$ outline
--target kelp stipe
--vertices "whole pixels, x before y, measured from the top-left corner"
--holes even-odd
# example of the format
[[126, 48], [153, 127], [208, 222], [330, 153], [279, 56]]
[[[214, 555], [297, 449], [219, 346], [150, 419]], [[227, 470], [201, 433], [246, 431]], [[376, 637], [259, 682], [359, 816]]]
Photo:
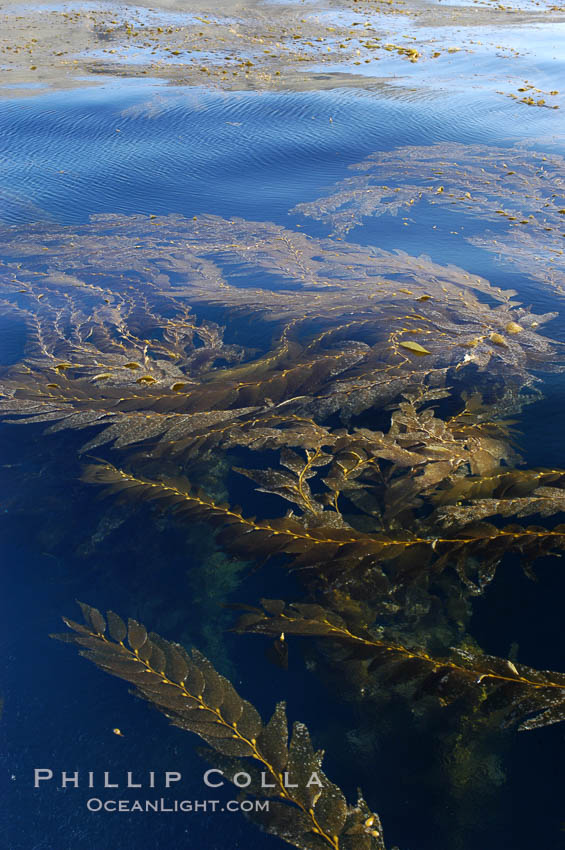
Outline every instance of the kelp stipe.
[[425, 648], [414, 645], [402, 645], [369, 627], [348, 624], [342, 615], [316, 604], [295, 603], [287, 606], [282, 600], [263, 599], [263, 609], [248, 607], [234, 628], [240, 632], [269, 635], [280, 640], [280, 635], [298, 635], [325, 638], [345, 646], [350, 659], [358, 658], [366, 662], [368, 673], [383, 677], [388, 687], [412, 684], [412, 697], [436, 696], [442, 706], [458, 702], [468, 710], [479, 705], [483, 714], [496, 713], [506, 726], [517, 725], [519, 731], [539, 728], [565, 720], [565, 673], [537, 670], [509, 660], [488, 655], [472, 647], [454, 648], [445, 657], [434, 657]]
[[[385, 850], [380, 820], [369, 808], [361, 795], [355, 805], [348, 805], [340, 789], [326, 777], [321, 768], [323, 752], [313, 750], [308, 731], [304, 724], [295, 722], [289, 742], [285, 704], [280, 702], [266, 725], [252, 704], [241, 698], [227, 679], [218, 674], [208, 659], [195, 649], [189, 654], [182, 646], [147, 632], [144, 626], [130, 619], [127, 625], [113, 611], [104, 616], [95, 608], [79, 602], [84, 618], [84, 625], [63, 617], [64, 622], [73, 631], [51, 636], [80, 647], [80, 653], [102, 669], [133, 684], [137, 695], [155, 705], [174, 725], [198, 735], [210, 746], [205, 757], [226, 770], [227, 779], [242, 770], [242, 759], [251, 759], [251, 767], [244, 762], [243, 767], [253, 780], [244, 793], [268, 800], [269, 809], [252, 816], [266, 831], [303, 850]], [[294, 778], [292, 782], [285, 782], [285, 773]], [[263, 772], [267, 782], [261, 782]]]

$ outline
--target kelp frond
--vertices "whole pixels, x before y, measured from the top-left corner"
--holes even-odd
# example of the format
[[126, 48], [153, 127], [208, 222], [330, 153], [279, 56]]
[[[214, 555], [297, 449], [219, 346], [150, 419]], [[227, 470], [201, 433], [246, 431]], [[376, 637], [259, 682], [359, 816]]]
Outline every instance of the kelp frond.
[[[383, 582], [377, 588], [382, 593], [424, 577], [436, 575], [448, 566], [455, 567], [463, 581], [472, 592], [481, 592], [493, 576], [495, 568], [507, 551], [519, 552], [525, 565], [548, 552], [565, 549], [565, 524], [549, 529], [539, 526], [522, 526], [511, 524], [502, 527], [463, 516], [464, 523], [439, 534], [436, 526], [420, 531], [393, 529], [376, 533], [363, 533], [342, 520], [336, 522], [336, 511], [330, 510], [265, 520], [244, 516], [241, 510], [216, 502], [201, 491], [193, 489], [185, 478], [151, 479], [106, 463], [85, 467], [84, 481], [105, 486], [108, 493], [120, 493], [127, 497], [151, 501], [172, 508], [178, 517], [198, 516], [222, 527], [219, 539], [236, 554], [266, 558], [279, 554], [290, 555], [292, 568], [312, 568], [329, 577], [345, 579], [348, 572], [355, 570], [356, 576], [371, 568], [387, 568], [394, 571], [390, 582], [381, 571]], [[470, 579], [467, 571], [471, 555], [479, 559], [476, 583]], [[289, 481], [279, 475], [274, 493], [283, 487], [290, 491]], [[309, 498], [306, 483], [302, 482], [302, 498]], [[564, 499], [560, 496], [555, 510], [560, 510]]]
[[[84, 625], [62, 618], [71, 631], [54, 637], [79, 646], [81, 654], [106, 671], [134, 685], [136, 695], [152, 703], [176, 726], [196, 734], [208, 744], [212, 751], [210, 758], [232, 768], [231, 778], [242, 765], [241, 760], [248, 759], [258, 767], [246, 792], [269, 800], [268, 810], [257, 817], [264, 829], [301, 850], [385, 850], [379, 818], [360, 797], [356, 805], [348, 805], [341, 790], [325, 776], [321, 768], [323, 753], [313, 749], [308, 731], [302, 723], [295, 722], [289, 742], [284, 702], [279, 704], [269, 722], [265, 724], [252, 704], [240, 697], [229, 681], [217, 672], [207, 658], [194, 648], [190, 654], [180, 645], [163, 639], [134, 620], [129, 620], [127, 626], [119, 616], [109, 611], [105, 617], [96, 609], [81, 603]], [[261, 772], [267, 779], [261, 783]]]
[[294, 635], [324, 637], [346, 646], [351, 658], [360, 657], [368, 662], [368, 671], [383, 677], [388, 686], [411, 683], [417, 696], [436, 696], [443, 705], [465, 700], [481, 704], [481, 711], [485, 713], [492, 711], [504, 716], [506, 725], [518, 724], [518, 731], [535, 729], [565, 720], [565, 673], [538, 670], [504, 659], [485, 654], [474, 648], [454, 648], [444, 657], [433, 656], [422, 647], [403, 645], [387, 639], [381, 632], [378, 636], [368, 627], [352, 626], [339, 614], [316, 604], [295, 603], [287, 606], [280, 600], [263, 599], [261, 608], [248, 607], [234, 629], [239, 632], [268, 635], [280, 640], [280, 636]]

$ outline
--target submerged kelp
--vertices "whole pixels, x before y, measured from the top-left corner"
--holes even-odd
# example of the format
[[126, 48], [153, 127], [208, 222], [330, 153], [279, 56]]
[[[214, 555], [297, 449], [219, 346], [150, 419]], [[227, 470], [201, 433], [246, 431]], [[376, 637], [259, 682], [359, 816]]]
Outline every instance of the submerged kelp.
[[[386, 850], [378, 814], [371, 812], [361, 795], [355, 805], [348, 805], [340, 788], [328, 780], [321, 768], [323, 752], [313, 749], [307, 728], [301, 722], [294, 723], [289, 743], [285, 704], [280, 702], [266, 725], [252, 704], [241, 698], [228, 680], [217, 672], [207, 658], [195, 649], [189, 654], [182, 646], [162, 639], [131, 618], [127, 624], [114, 612], [109, 611], [105, 619], [97, 609], [81, 603], [84, 625], [65, 618], [64, 622], [73, 631], [53, 636], [81, 647], [80, 653], [108, 672], [133, 684], [136, 695], [152, 703], [176, 726], [199, 735], [211, 748], [203, 754], [238, 786], [237, 774], [243, 769], [252, 778], [243, 795], [268, 800], [268, 807], [251, 815], [266, 831], [303, 850]], [[250, 767], [243, 759], [251, 759], [257, 767]]]
[[[536, 558], [565, 549], [565, 525], [558, 522], [565, 505], [565, 470], [525, 468], [515, 443], [520, 411], [540, 398], [543, 373], [562, 369], [560, 349], [541, 329], [555, 314], [538, 315], [516, 301], [515, 294], [454, 266], [442, 266], [430, 260], [297, 233], [274, 224], [215, 217], [100, 216], [75, 229], [49, 224], [7, 229], [0, 234], [2, 308], [27, 329], [22, 361], [2, 369], [0, 409], [7, 422], [46, 426], [49, 433], [79, 431], [85, 479], [129, 500], [146, 500], [171, 511], [178, 522], [197, 519], [218, 529], [217, 543], [258, 566], [272, 560], [295, 571], [309, 603], [262, 600], [266, 610], [251, 608], [237, 628], [275, 637], [274, 657], [284, 667], [288, 633], [319, 637], [309, 665], [324, 675], [340, 675], [340, 695], [357, 703], [361, 719], [374, 718], [397, 694], [419, 704], [420, 717], [432, 716], [438, 705], [448, 714], [442, 746], [451, 748], [450, 782], [472, 775], [473, 750], [502, 723], [527, 730], [562, 720], [565, 676], [482, 653], [468, 632], [473, 598], [485, 592], [504, 556], [514, 552], [529, 575]], [[86, 608], [89, 627], [78, 636], [102, 665], [138, 684], [139, 661], [130, 666], [119, 620], [109, 649], [100, 615]], [[364, 806], [342, 817], [378, 823]], [[151, 639], [158, 660], [165, 644]], [[303, 847], [323, 847], [310, 835]], [[276, 832], [288, 840], [281, 820]], [[157, 691], [145, 695], [159, 705]]]
[[[563, 295], [565, 209], [563, 209], [565, 184], [565, 159], [556, 153], [545, 153], [516, 146], [512, 148], [454, 143], [442, 143], [429, 146], [408, 146], [374, 154], [351, 168], [363, 174], [344, 179], [330, 195], [314, 202], [299, 204], [294, 211], [327, 222], [335, 233], [342, 234], [361, 224], [367, 216], [400, 216], [405, 223], [425, 223], [430, 217], [430, 207], [435, 206], [452, 214], [448, 222], [456, 234], [472, 244], [496, 254], [530, 277], [552, 287], [558, 294]], [[462, 218], [473, 221], [473, 231], [468, 235], [461, 230]]]
[[[564, 545], [564, 528], [491, 524], [485, 518], [559, 514], [563, 507], [562, 472], [512, 470], [518, 460], [504, 417], [537, 397], [533, 369], [556, 369], [554, 348], [538, 327], [552, 315], [537, 316], [482, 278], [420, 258], [310, 238], [273, 225], [236, 220], [106, 216], [76, 230], [39, 226], [31, 230], [24, 250], [14, 230], [6, 231], [2, 305], [28, 327], [25, 361], [4, 371], [0, 409], [22, 421], [51, 423], [48, 430], [99, 428], [81, 448], [89, 452], [111, 442], [116, 447], [143, 446], [127, 471], [104, 463], [88, 476], [134, 494], [174, 505], [176, 512], [195, 514], [228, 528], [229, 547], [244, 555], [291, 554], [293, 566], [312, 570], [356, 595], [367, 595], [380, 610], [405, 608], [406, 587], [427, 585], [447, 567], [454, 568], [470, 592], [482, 592], [506, 550], [519, 551], [525, 563]], [[294, 505], [285, 518], [258, 520], [201, 492], [201, 482], [181, 479], [206, 452], [277, 451], [278, 459], [271, 468], [235, 468], [267, 491]], [[351, 426], [353, 418], [384, 410], [393, 402], [389, 430]], [[254, 272], [267, 276], [268, 287], [253, 286]], [[444, 403], [450, 415], [437, 415], [431, 406]], [[240, 284], [244, 270], [252, 283]]]
[[[565, 508], [564, 472], [507, 471], [500, 464], [506, 453], [500, 440], [466, 433], [459, 444], [440, 420], [425, 414], [419, 417], [413, 404], [404, 403], [394, 415], [391, 433], [382, 435], [361, 428], [352, 434], [317, 431], [279, 431], [279, 439], [310, 446], [302, 454], [284, 447], [280, 450], [280, 468], [236, 470], [260, 484], [260, 491], [277, 495], [298, 508], [300, 515], [290, 510], [284, 518], [261, 520], [243, 515], [242, 509], [218, 503], [180, 476], [151, 478], [103, 462], [86, 468], [85, 481], [109, 485], [109, 490], [173, 507], [177, 516], [200, 517], [222, 527], [221, 537], [236, 554], [266, 558], [283, 553], [291, 556], [291, 567], [311, 571], [354, 595], [370, 599], [383, 613], [398, 606], [412, 584], [428, 584], [448, 567], [454, 568], [470, 593], [482, 593], [506, 551], [519, 551], [524, 568], [539, 555], [565, 547], [565, 524], [549, 529], [540, 526], [496, 525], [482, 521], [486, 518], [560, 514]], [[251, 449], [265, 448], [257, 423], [258, 445], [250, 444]], [[425, 512], [436, 500], [442, 502], [438, 511]], [[266, 434], [269, 447], [275, 443]]]
[[[565, 674], [548, 671], [538, 671], [505, 659], [494, 658], [470, 647], [454, 650], [446, 657], [433, 657], [423, 647], [401, 645], [386, 638], [381, 629], [375, 630], [363, 622], [361, 605], [354, 607], [348, 600], [341, 614], [314, 604], [297, 603], [287, 608], [281, 600], [262, 600], [263, 609], [250, 609], [239, 619], [237, 631], [276, 636], [291, 634], [324, 637], [346, 646], [349, 651], [348, 659], [358, 657], [367, 663], [367, 673], [384, 677], [388, 687], [413, 685], [412, 697], [436, 696], [444, 706], [459, 701], [479, 706], [482, 713], [496, 712], [508, 725], [520, 723], [518, 729], [522, 731], [560, 722], [565, 719]], [[353, 624], [345, 619], [348, 615], [356, 619]]]

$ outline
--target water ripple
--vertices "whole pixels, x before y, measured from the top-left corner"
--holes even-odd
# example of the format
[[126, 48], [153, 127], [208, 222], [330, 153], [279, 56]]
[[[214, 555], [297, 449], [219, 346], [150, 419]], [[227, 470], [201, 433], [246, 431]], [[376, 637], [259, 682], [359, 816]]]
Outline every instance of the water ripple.
[[[450, 140], [476, 142], [487, 136], [496, 142], [496, 133], [511, 137], [516, 105], [497, 96], [485, 101], [484, 92], [435, 91], [410, 88], [409, 81], [399, 80], [393, 84], [383, 82], [373, 91], [346, 88], [322, 91], [263, 92], [223, 92], [152, 85], [115, 86], [5, 101], [0, 104], [4, 177], [0, 197], [0, 219], [11, 224], [52, 216], [66, 223], [84, 221], [93, 213], [178, 212], [189, 216], [202, 212], [274, 219], [345, 175], [347, 167], [377, 149]], [[533, 137], [544, 135], [544, 110], [523, 110], [520, 132], [526, 127]]]

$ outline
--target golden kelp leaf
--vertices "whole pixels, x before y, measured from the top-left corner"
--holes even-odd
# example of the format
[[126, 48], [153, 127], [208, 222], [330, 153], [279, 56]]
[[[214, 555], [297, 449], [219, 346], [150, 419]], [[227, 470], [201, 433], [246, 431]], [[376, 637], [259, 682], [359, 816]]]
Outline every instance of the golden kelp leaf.
[[402, 341], [398, 343], [401, 347], [410, 351], [420, 356], [428, 355], [432, 353], [431, 352], [419, 344], [415, 342], [411, 341]]

